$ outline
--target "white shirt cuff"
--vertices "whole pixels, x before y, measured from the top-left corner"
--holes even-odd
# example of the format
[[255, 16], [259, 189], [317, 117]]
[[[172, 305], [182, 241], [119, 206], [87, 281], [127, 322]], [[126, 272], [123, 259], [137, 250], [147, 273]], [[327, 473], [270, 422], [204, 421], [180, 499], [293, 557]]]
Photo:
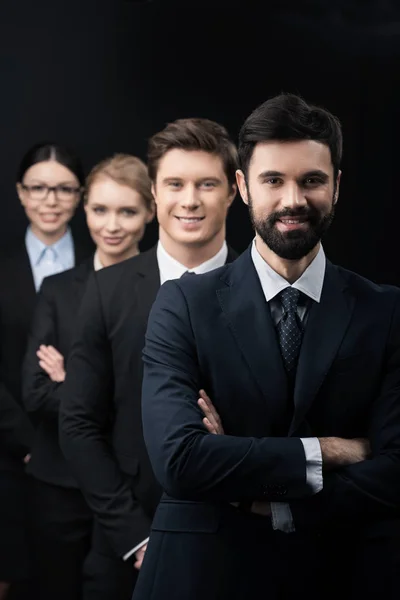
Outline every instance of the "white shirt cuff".
[[148, 543], [149, 539], [149, 537], [148, 537], [123, 556], [123, 561], [125, 561], [127, 560], [134, 554], [143, 546]]
[[306, 459], [306, 482], [311, 487], [313, 494], [320, 492], [323, 488], [322, 458], [322, 454], [320, 444], [318, 438], [300, 438], [303, 445]]
[[[306, 462], [306, 481], [315, 495], [317, 493], [323, 489], [322, 460], [322, 454], [320, 444], [317, 438], [301, 438], [305, 454]], [[287, 533], [291, 533], [295, 531], [295, 527], [289, 503], [272, 502], [271, 505], [272, 526], [274, 530], [278, 530]]]

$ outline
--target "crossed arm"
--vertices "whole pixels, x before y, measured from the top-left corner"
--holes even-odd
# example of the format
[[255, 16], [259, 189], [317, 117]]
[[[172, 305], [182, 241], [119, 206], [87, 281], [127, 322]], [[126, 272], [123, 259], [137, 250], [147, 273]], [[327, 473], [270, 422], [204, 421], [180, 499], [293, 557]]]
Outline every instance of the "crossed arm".
[[[357, 463], [367, 459], [371, 451], [369, 441], [365, 438], [346, 439], [337, 437], [329, 437], [325, 438], [319, 438], [324, 466], [325, 470], [330, 470], [338, 467], [345, 466]], [[223, 425], [220, 417], [210, 398], [204, 390], [200, 390], [199, 395], [198, 404], [204, 415], [203, 422], [209, 433], [217, 435], [224, 435]]]
[[208, 435], [199, 416], [198, 391], [201, 379], [188, 304], [178, 283], [170, 282], [162, 286], [150, 317], [144, 353], [145, 370], [143, 384], [143, 421], [145, 438], [155, 473], [167, 493], [178, 498], [229, 501], [262, 500], [270, 502], [282, 502], [283, 498], [269, 492], [278, 484], [284, 484], [286, 488], [285, 502], [289, 502], [297, 530], [327, 525], [337, 520], [363, 521], [373, 515], [389, 515], [399, 507], [400, 487], [400, 303], [394, 298], [392, 321], [386, 348], [386, 362], [380, 390], [370, 409], [370, 426], [368, 437], [371, 444], [371, 454], [366, 440], [344, 440], [340, 438], [320, 438], [324, 472], [324, 489], [313, 496], [306, 484], [306, 465], [301, 440], [294, 438], [255, 438], [235, 436]]

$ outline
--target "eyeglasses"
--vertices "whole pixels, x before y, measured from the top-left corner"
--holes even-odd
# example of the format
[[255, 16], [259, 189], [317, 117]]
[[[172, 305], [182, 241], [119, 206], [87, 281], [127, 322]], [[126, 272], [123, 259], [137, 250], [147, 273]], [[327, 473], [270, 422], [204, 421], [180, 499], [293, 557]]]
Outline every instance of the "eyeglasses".
[[70, 202], [74, 200], [76, 196], [81, 190], [81, 188], [62, 184], [54, 186], [49, 186], [45, 184], [40, 184], [28, 185], [22, 184], [22, 188], [27, 191], [31, 199], [35, 201], [44, 201], [48, 196], [50, 192], [54, 192], [56, 198], [61, 202]]

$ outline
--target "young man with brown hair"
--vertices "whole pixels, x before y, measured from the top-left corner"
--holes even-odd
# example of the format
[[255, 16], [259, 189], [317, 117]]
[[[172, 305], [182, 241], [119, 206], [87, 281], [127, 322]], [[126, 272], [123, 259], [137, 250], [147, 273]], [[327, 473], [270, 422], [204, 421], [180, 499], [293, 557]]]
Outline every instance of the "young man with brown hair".
[[168, 280], [181, 277], [185, 272], [204, 273], [221, 266], [236, 257], [225, 242], [225, 223], [228, 210], [236, 194], [235, 173], [237, 166], [237, 152], [225, 129], [217, 123], [202, 119], [186, 119], [176, 121], [151, 138], [149, 145], [148, 164], [159, 225], [159, 242], [154, 248], [122, 263], [95, 273], [90, 280], [81, 307], [76, 337], [67, 366], [61, 410], [61, 445], [67, 459], [96, 518], [93, 547], [86, 564], [84, 600], [130, 600], [137, 572], [141, 565], [153, 516], [160, 494], [145, 451], [141, 426], [142, 353], [148, 315], [161, 284]]

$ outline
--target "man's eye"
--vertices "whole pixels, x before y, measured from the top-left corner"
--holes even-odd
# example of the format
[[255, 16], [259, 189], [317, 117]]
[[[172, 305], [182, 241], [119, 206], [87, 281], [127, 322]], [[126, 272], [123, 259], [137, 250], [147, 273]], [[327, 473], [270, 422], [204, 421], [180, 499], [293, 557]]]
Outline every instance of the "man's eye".
[[31, 190], [34, 192], [43, 192], [46, 188], [46, 186], [37, 184], [31, 186]]
[[182, 184], [179, 182], [169, 182], [169, 186], [176, 189], [180, 188]]
[[310, 186], [314, 186], [319, 185], [323, 183], [320, 179], [313, 177], [309, 177], [304, 180], [304, 185]]
[[97, 214], [104, 214], [105, 210], [103, 207], [94, 207], [93, 210], [94, 213]]
[[268, 183], [272, 185], [274, 185], [278, 184], [280, 180], [279, 179], [274, 177], [269, 177], [271, 178], [266, 179], [266, 183]]

